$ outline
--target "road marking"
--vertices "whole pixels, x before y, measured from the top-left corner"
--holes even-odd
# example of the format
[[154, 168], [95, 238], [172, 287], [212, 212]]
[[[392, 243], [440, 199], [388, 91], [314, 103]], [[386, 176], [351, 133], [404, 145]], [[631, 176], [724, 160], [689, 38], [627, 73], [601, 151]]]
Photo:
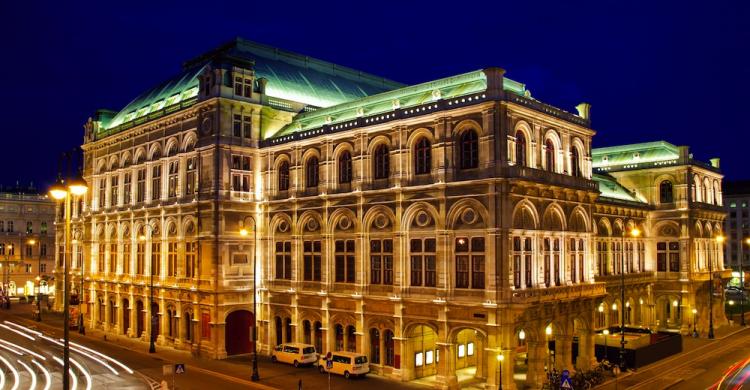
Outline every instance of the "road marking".
[[15, 381], [13, 386], [10, 390], [17, 390], [18, 386], [20, 385], [20, 381], [19, 374], [15, 367], [11, 365], [9, 361], [4, 358], [4, 357], [0, 356], [0, 360], [7, 366], [8, 366], [12, 373]]
[[280, 390], [274, 387], [257, 383], [232, 376], [212, 371], [198, 367], [192, 367], [191, 365], [191, 370], [196, 371], [222, 379], [232, 382], [248, 386], [254, 388], [264, 390]]
[[[32, 363], [36, 365], [40, 370], [42, 370], [45, 376], [46, 380], [46, 384], [43, 390], [47, 390], [51, 387], [52, 381], [52, 380], [51, 376], [49, 372], [45, 367], [35, 360], [32, 360]], [[1, 386], [0, 386], [1, 389], [3, 387]]]
[[37, 377], [35, 372], [26, 364], [20, 360], [17, 359], [17, 362], [20, 364], [30, 373], [32, 381], [31, 385], [29, 386], [29, 390], [35, 390], [37, 382]]

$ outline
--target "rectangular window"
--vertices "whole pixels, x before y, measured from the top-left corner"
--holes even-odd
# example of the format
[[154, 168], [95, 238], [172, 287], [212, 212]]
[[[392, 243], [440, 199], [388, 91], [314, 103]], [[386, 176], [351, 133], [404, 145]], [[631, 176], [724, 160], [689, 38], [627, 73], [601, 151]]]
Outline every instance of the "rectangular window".
[[131, 263], [130, 265], [131, 259], [131, 246], [129, 242], [125, 242], [124, 244], [123, 242], [123, 254], [122, 273], [126, 275], [129, 275], [131, 271]]
[[171, 277], [175, 277], [177, 272], [178, 242], [168, 242], [167, 271], [167, 276]]
[[242, 129], [244, 138], [250, 139], [252, 135], [251, 134], [251, 117], [249, 116], [243, 116], [242, 125]]
[[161, 200], [161, 183], [162, 165], [154, 165], [152, 168], [152, 198], [151, 196], [152, 201]]
[[657, 272], [680, 272], [680, 259], [679, 242], [675, 241], [671, 241], [667, 242], [657, 242]]
[[161, 247], [160, 243], [156, 242], [152, 242], [151, 247], [151, 264], [150, 268], [151, 274], [157, 276], [161, 275]]
[[251, 170], [251, 158], [248, 156], [232, 155], [232, 190], [236, 191], [249, 192], [250, 190], [250, 183], [251, 177], [249, 173]]
[[560, 239], [555, 238], [553, 242], [553, 247], [554, 251], [553, 256], [554, 262], [554, 266], [555, 286], [561, 286], [561, 258], [560, 243]]
[[291, 241], [277, 241], [275, 244], [276, 248], [275, 259], [275, 278], [280, 279], [291, 280], [291, 276], [292, 272], [291, 267]]
[[106, 249], [105, 244], [99, 244], [98, 247], [98, 260], [97, 264], [98, 268], [98, 272], [103, 273], [105, 272], [105, 257]]
[[40, 266], [40, 272], [42, 273], [46, 273], [47, 271], [47, 264], [42, 263]]
[[185, 247], [185, 262], [186, 260], [185, 269], [185, 277], [189, 278], [193, 278], [195, 275], [195, 271], [197, 252], [197, 242], [186, 242]]
[[544, 261], [543, 265], [544, 269], [544, 283], [546, 287], [551, 287], [551, 244], [549, 238], [544, 238], [543, 243], [543, 255]]
[[111, 179], [111, 193], [110, 204], [114, 207], [118, 206], [119, 204], [118, 192], [119, 188], [119, 177], [117, 176], [112, 176]]
[[391, 239], [375, 239], [370, 241], [371, 273], [371, 284], [378, 284], [391, 285], [393, 282], [393, 243]]
[[25, 264], [25, 272], [27, 273], [31, 273], [33, 269], [33, 268], [32, 264]]
[[679, 242], [669, 242], [668, 248], [669, 252], [669, 267], [670, 272], [680, 272], [680, 261]]
[[456, 288], [461, 288], [484, 289], [485, 284], [484, 255], [484, 238], [480, 237], [475, 237], [469, 238], [461, 237], [456, 239], [455, 243], [456, 261]]
[[109, 254], [109, 268], [108, 272], [111, 273], [116, 273], [117, 250], [117, 244], [113, 243], [111, 243], [109, 249], [110, 247]]
[[32, 257], [33, 255], [33, 246], [31, 245], [26, 245], [25, 248], [25, 256], [28, 257]]
[[144, 202], [145, 198], [145, 191], [146, 173], [146, 169], [141, 169], [137, 171], [137, 176], [136, 201], [140, 203], [140, 202]]
[[436, 246], [436, 242], [434, 238], [427, 238], [425, 239], [412, 239], [410, 243], [411, 282], [412, 286], [436, 287], [436, 262], [435, 258]]
[[46, 243], [42, 243], [40, 246], [40, 256], [45, 257], [47, 256], [47, 245]]
[[99, 208], [104, 208], [105, 206], [106, 192], [106, 178], [103, 177], [99, 179]]
[[124, 172], [123, 183], [123, 204], [127, 205], [131, 203], [132, 202], [131, 193], [131, 182], [132, 176], [130, 172], [126, 172], [125, 174]]
[[169, 163], [168, 182], [168, 197], [172, 198], [177, 196], [178, 183], [179, 165], [179, 161], [173, 161]]
[[26, 233], [29, 234], [33, 234], [33, 222], [29, 221], [27, 221], [26, 226]]
[[196, 183], [197, 161], [196, 157], [191, 157], [186, 160], [186, 173], [185, 188], [184, 195], [193, 195], [196, 191]]
[[141, 243], [137, 243], [136, 262], [136, 275], [144, 275], [145, 267], [145, 244]]
[[307, 281], [321, 281], [321, 270], [322, 260], [321, 241], [303, 241], [303, 252], [304, 280]]
[[[12, 221], [8, 221], [7, 224], [7, 232], [11, 233], [14, 232], [14, 222]], [[62, 210], [62, 207], [61, 208]]]
[[354, 240], [335, 240], [335, 281], [337, 282], [354, 283], [356, 275], [355, 270], [355, 247]]
[[243, 97], [250, 98], [252, 94], [252, 81], [251, 79], [239, 76], [239, 77], [236, 76], [234, 80], [234, 89], [235, 95]]
[[532, 273], [532, 242], [531, 238], [524, 238], [524, 252], [523, 250], [524, 257], [525, 281], [526, 287], [529, 288], [533, 286]]
[[238, 114], [234, 114], [233, 117], [233, 136], [236, 137], [241, 137], [242, 135], [242, 116]]

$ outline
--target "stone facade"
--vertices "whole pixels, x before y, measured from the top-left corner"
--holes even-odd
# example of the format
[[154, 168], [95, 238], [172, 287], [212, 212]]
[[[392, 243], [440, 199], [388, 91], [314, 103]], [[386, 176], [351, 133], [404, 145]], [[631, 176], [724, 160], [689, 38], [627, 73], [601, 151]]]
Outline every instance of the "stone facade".
[[[720, 251], [710, 239], [722, 223], [723, 212], [690, 194], [692, 178], [698, 175], [722, 180], [717, 170], [685, 158], [665, 167], [624, 168], [616, 166], [595, 174], [587, 104], [580, 105], [576, 116], [530, 98], [523, 85], [505, 78], [502, 70], [493, 68], [373, 95], [326, 107], [313, 107], [300, 92], [297, 100], [280, 97], [275, 79], [259, 77], [263, 55], [245, 63], [228, 54], [248, 43], [240, 41], [203, 56], [194, 97], [137, 119], [110, 125], [114, 113], [101, 112], [86, 125], [84, 176], [91, 188], [84, 202], [74, 208], [74, 258], [86, 259], [85, 284], [89, 326], [148, 341], [151, 313], [157, 314], [158, 343], [216, 359], [250, 351], [249, 332], [257, 312], [258, 351], [267, 355], [278, 342], [301, 341], [316, 345], [321, 352], [344, 349], [367, 353], [373, 373], [404, 381], [435, 375], [435, 387], [456, 388], [467, 367], [475, 379], [496, 388], [501, 368], [504, 389], [516, 388], [513, 373], [520, 360], [529, 386], [542, 386], [545, 368], [587, 369], [594, 361], [595, 330], [620, 324], [614, 313], [621, 307], [619, 268], [626, 269], [626, 324], [687, 330], [687, 320], [658, 305], [679, 296], [679, 311], [706, 307], [700, 297], [708, 279], [707, 260], [723, 270]], [[665, 175], [673, 181], [675, 200], [666, 204], [654, 201], [653, 185]], [[659, 249], [666, 238], [679, 244], [675, 270], [660, 271], [669, 251]], [[281, 61], [332, 77], [331, 67], [313, 68], [281, 53]], [[625, 201], [600, 189], [604, 184], [629, 188]], [[252, 277], [257, 277], [257, 308], [253, 309]], [[622, 235], [636, 227], [644, 233], [636, 238]], [[500, 369], [496, 357], [501, 352], [507, 359]], [[154, 305], [149, 305], [152, 268]], [[725, 322], [715, 310], [717, 324]]]

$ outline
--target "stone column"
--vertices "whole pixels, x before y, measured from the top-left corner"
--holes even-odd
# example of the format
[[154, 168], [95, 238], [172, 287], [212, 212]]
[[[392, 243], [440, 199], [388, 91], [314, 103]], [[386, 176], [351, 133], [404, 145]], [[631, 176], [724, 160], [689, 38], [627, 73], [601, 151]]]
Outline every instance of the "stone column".
[[572, 363], [572, 347], [573, 335], [555, 335], [555, 368], [559, 371], [567, 369], [574, 372], [574, 367]]
[[531, 341], [527, 341], [527, 350], [528, 364], [526, 385], [532, 389], [540, 389], [545, 381], [545, 370], [544, 370], [546, 355], [546, 347], [545, 342]]
[[444, 342], [439, 342], [435, 344], [438, 347], [440, 360], [437, 364], [437, 382], [436, 387], [442, 389], [459, 389], [456, 373], [456, 353], [455, 344]]
[[594, 333], [590, 331], [585, 331], [587, 332], [578, 334], [578, 356], [575, 363], [575, 368], [578, 370], [588, 370], [596, 363]]

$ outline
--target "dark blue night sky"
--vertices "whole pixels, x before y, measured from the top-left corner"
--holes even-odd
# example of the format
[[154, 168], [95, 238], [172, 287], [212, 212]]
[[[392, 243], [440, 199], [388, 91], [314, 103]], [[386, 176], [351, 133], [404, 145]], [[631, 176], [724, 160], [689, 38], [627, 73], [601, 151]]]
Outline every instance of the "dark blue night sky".
[[34, 181], [43, 189], [55, 178], [58, 152], [82, 143], [83, 124], [96, 108], [120, 109], [141, 92], [179, 71], [182, 62], [238, 36], [334, 62], [406, 83], [416, 83], [491, 66], [505, 67], [509, 78], [526, 83], [535, 98], [570, 111], [581, 101], [591, 102], [596, 147], [661, 139], [677, 144], [688, 144], [697, 158], [721, 157], [723, 170], [729, 179], [750, 178], [747, 162], [748, 136], [746, 116], [750, 83], [750, 2], [711, 1], [692, 6], [683, 2], [598, 1], [432, 2], [348, 2], [324, 6], [308, 1], [165, 2], [62, 5], [68, 2], [1, 1], [0, 6], [3, 59], [0, 65], [3, 146], [0, 152], [0, 184]]

